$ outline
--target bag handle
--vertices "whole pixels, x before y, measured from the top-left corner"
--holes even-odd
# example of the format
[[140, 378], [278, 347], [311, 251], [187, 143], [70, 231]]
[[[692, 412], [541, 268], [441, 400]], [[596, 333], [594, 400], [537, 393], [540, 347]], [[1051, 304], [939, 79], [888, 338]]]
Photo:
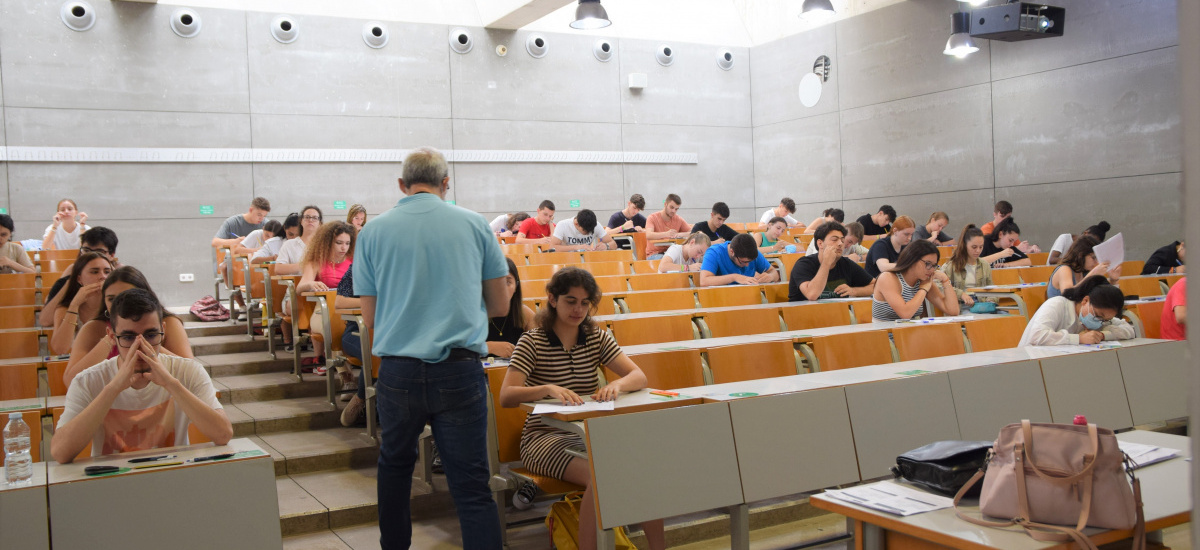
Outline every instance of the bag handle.
[[[971, 517], [965, 514], [960, 507], [960, 503], [965, 494], [984, 477], [984, 470], [980, 469], [959, 491], [954, 498], [955, 513], [958, 518], [973, 524], [987, 527], [1002, 528], [1014, 525], [1020, 525], [1030, 537], [1036, 540], [1047, 542], [1060, 542], [1072, 540], [1083, 550], [1098, 550], [1095, 544], [1078, 530], [1065, 527], [1036, 523], [1031, 521], [1025, 517], [1014, 518], [1006, 521], [998, 522]], [[1022, 514], [1028, 515], [1027, 508], [1027, 501], [1024, 497], [1024, 483], [1018, 483], [1018, 490], [1021, 495]], [[1144, 548], [1135, 548], [1135, 550], [1144, 550]]]
[[1055, 476], [1043, 472], [1037, 465], [1033, 457], [1034, 452], [1033, 447], [1034, 443], [1033, 439], [1031, 421], [1022, 419], [1022, 427], [1024, 443], [1023, 453], [1025, 462], [1037, 476], [1049, 482], [1061, 485], [1073, 483], [1084, 478], [1090, 479], [1095, 463], [1095, 459], [1099, 451], [1098, 432], [1095, 424], [1088, 423], [1088, 433], [1091, 446], [1091, 452], [1084, 455], [1084, 468], [1072, 475], [1063, 477]]

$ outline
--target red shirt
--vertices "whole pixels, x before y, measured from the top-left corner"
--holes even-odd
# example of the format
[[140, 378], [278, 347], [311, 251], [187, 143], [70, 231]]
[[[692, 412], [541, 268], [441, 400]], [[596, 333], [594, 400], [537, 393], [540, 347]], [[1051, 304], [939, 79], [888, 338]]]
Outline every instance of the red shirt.
[[1170, 289], [1166, 297], [1161, 317], [1160, 334], [1162, 339], [1181, 340], [1186, 339], [1186, 327], [1176, 322], [1174, 308], [1180, 306], [1186, 306], [1186, 276], [1175, 283]]
[[551, 236], [552, 230], [552, 224], [539, 224], [535, 218], [528, 218], [521, 223], [518, 229], [518, 233], [523, 233], [525, 238], [534, 239], [538, 239]]

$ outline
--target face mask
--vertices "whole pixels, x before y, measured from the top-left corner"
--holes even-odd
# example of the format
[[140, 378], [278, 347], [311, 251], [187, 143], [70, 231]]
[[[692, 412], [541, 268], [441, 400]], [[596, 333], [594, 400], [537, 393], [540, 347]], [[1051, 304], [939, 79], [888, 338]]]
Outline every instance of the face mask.
[[1094, 308], [1092, 312], [1086, 315], [1081, 315], [1080, 320], [1084, 327], [1090, 330], [1099, 330], [1104, 323], [1094, 315]]

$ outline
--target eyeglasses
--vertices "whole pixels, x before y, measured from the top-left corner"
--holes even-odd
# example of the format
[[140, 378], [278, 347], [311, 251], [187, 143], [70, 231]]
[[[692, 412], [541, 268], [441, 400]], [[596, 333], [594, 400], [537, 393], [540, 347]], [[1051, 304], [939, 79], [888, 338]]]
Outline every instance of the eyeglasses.
[[129, 348], [133, 346], [139, 335], [151, 346], [159, 345], [165, 337], [165, 333], [161, 331], [153, 330], [144, 333], [140, 335], [136, 334], [121, 334], [116, 336], [118, 345], [123, 348]]
[[926, 260], [922, 260], [922, 262], [927, 269], [932, 270], [937, 269], [938, 265], [938, 264]]
[[303, 216], [303, 220], [310, 221], [320, 221], [322, 217], [316, 216], [311, 216], [305, 215], [307, 216]]

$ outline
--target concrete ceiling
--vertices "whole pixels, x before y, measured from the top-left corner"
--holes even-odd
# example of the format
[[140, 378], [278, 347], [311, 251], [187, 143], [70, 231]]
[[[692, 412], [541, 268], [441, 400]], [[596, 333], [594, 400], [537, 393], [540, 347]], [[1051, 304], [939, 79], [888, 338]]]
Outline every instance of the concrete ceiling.
[[334, 16], [370, 20], [401, 21], [452, 25], [514, 27], [546, 32], [579, 33], [606, 37], [688, 42], [747, 47], [769, 42], [844, 18], [860, 14], [906, 0], [831, 0], [838, 14], [831, 19], [815, 20], [799, 17], [801, 0], [601, 0], [614, 24], [607, 28], [590, 31], [574, 30], [567, 25], [574, 19], [575, 0], [363, 0], [340, 2], [324, 0], [159, 0], [160, 4], [184, 5], [196, 8], [214, 8], [308, 15]]

